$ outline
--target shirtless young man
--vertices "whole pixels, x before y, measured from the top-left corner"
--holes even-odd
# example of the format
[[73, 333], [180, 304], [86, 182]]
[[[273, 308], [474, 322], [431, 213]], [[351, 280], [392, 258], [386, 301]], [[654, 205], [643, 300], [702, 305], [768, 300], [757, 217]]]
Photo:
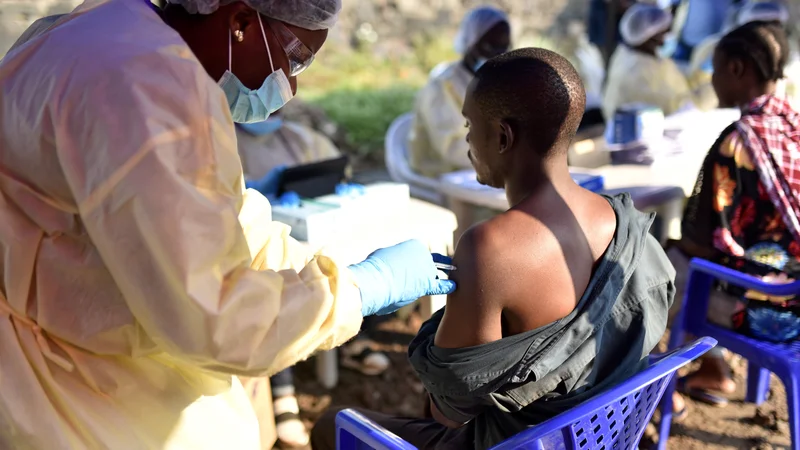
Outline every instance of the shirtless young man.
[[[419, 448], [486, 448], [570, 408], [628, 378], [646, 365], [647, 357], [664, 332], [674, 293], [674, 272], [658, 242], [648, 233], [653, 217], [636, 211], [628, 195], [608, 198], [584, 190], [572, 180], [567, 164], [567, 149], [576, 132], [584, 110], [585, 94], [578, 72], [562, 57], [544, 49], [516, 50], [488, 61], [469, 87], [463, 110], [469, 132], [470, 158], [481, 183], [506, 190], [510, 210], [467, 231], [460, 239], [453, 262], [459, 269], [450, 275], [460, 287], [448, 297], [447, 306], [424, 325], [409, 348], [410, 359], [430, 395], [432, 419], [396, 418], [365, 411], [367, 416]], [[320, 421], [311, 436], [315, 450], [332, 448], [332, 412]]]

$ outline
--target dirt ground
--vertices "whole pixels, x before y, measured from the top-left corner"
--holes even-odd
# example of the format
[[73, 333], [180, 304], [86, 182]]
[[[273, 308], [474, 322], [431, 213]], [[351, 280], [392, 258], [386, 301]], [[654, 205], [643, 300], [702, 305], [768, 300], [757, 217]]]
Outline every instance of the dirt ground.
[[[330, 391], [323, 388], [316, 381], [313, 360], [302, 363], [296, 368], [296, 383], [302, 418], [310, 428], [318, 416], [331, 405], [356, 406], [393, 414], [415, 416], [421, 414], [423, 405], [422, 386], [406, 359], [406, 347], [420, 325], [420, 317], [413, 313], [408, 320], [389, 319], [379, 326], [379, 330], [374, 336], [374, 348], [386, 352], [392, 362], [392, 368], [379, 377], [366, 377], [357, 372], [341, 368], [338, 387]], [[672, 435], [669, 441], [669, 449], [682, 450], [709, 449], [731, 449], [760, 450], [788, 448], [789, 442], [788, 419], [784, 388], [778, 380], [773, 377], [770, 399], [760, 407], [743, 403], [746, 371], [746, 362], [735, 356], [731, 359], [735, 380], [739, 388], [726, 408], [717, 408], [689, 401], [690, 414], [682, 423], [673, 424]], [[641, 448], [646, 448], [643, 441]]]

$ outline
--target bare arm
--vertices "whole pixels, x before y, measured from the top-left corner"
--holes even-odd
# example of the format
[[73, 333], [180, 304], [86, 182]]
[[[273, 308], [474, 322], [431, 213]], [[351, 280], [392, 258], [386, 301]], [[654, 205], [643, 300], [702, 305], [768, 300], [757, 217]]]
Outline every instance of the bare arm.
[[508, 280], [502, 267], [502, 259], [492, 248], [497, 243], [488, 229], [488, 224], [482, 224], [468, 230], [459, 241], [453, 261], [458, 270], [451, 274], [451, 278], [457, 282], [459, 287], [456, 291], [448, 296], [445, 312], [435, 338], [436, 347], [453, 349], [471, 347], [495, 341], [502, 338], [501, 316], [505, 291], [505, 285]]

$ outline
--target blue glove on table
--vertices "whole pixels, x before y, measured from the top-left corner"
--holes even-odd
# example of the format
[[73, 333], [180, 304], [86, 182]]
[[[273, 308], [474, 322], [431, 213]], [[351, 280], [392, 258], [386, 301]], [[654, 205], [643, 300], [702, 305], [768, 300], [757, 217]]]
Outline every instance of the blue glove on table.
[[[361, 292], [363, 316], [390, 314], [424, 296], [449, 294], [454, 291], [456, 286], [453, 281], [437, 279], [437, 269], [434, 264], [434, 257], [425, 245], [418, 241], [410, 240], [392, 247], [374, 251], [364, 262], [349, 266], [356, 284]], [[436, 255], [437, 262], [445, 262], [446, 257]]]
[[258, 180], [254, 180], [246, 181], [246, 188], [250, 189], [254, 189], [258, 191], [263, 195], [268, 197], [277, 195], [278, 188], [283, 174], [288, 167], [285, 165], [280, 165], [269, 171], [265, 176]]

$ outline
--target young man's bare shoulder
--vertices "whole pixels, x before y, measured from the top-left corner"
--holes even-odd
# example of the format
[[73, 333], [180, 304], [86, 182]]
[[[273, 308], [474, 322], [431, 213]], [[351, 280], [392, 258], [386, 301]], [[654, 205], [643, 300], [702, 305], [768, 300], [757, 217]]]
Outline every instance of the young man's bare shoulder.
[[453, 262], [458, 269], [450, 274], [450, 278], [457, 283], [457, 290], [448, 296], [445, 313], [436, 335], [435, 344], [443, 348], [464, 348], [488, 343], [502, 338], [502, 329], [501, 322], [502, 312], [511, 299], [515, 297], [520, 280], [517, 269], [513, 266], [518, 258], [515, 254], [519, 250], [514, 248], [517, 219], [506, 217], [504, 213], [497, 217], [474, 226], [467, 230], [458, 242]]
[[[489, 220], [476, 225], [467, 230], [459, 241], [455, 257], [455, 263], [461, 275], [475, 277], [481, 282], [496, 290], [496, 285], [507, 285], [512, 273], [524, 268], [530, 271], [534, 262], [542, 259], [548, 250], [546, 246], [536, 245], [550, 231], [538, 219], [516, 210], [509, 210]], [[467, 269], [462, 272], [461, 267]]]
[[538, 221], [517, 211], [509, 211], [487, 221], [474, 226], [465, 232], [459, 241], [453, 261], [457, 269], [450, 276], [458, 285], [457, 290], [448, 296], [447, 307], [435, 339], [436, 346], [447, 348], [463, 348], [488, 343], [502, 338], [502, 314], [505, 309], [514, 305], [530, 291], [529, 286], [540, 283], [547, 274], [545, 259], [538, 255], [537, 237], [545, 227]]

